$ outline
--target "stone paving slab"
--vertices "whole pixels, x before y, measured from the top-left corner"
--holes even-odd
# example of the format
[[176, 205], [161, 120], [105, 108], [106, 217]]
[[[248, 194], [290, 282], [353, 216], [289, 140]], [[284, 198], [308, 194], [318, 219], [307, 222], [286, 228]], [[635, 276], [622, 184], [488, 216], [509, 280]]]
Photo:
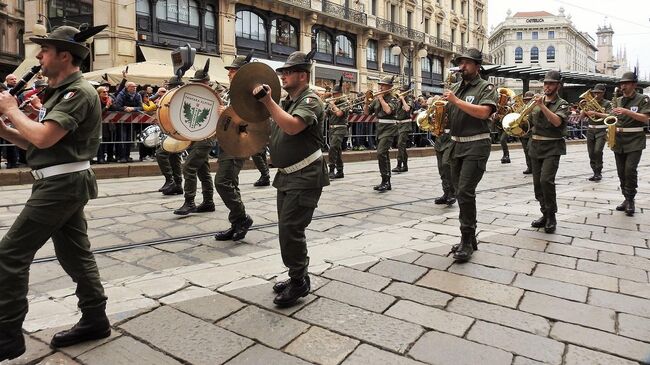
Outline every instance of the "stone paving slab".
[[511, 353], [492, 347], [465, 340], [454, 336], [436, 332], [427, 332], [411, 349], [408, 354], [417, 360], [433, 364], [444, 364], [467, 365], [485, 364], [500, 365], [510, 365], [513, 357]]
[[384, 313], [387, 315], [421, 325], [426, 328], [455, 335], [461, 337], [469, 328], [475, 320], [472, 318], [456, 314], [410, 301], [401, 300]]
[[316, 326], [312, 326], [308, 331], [289, 344], [285, 350], [286, 352], [315, 363], [325, 365], [334, 365], [338, 364], [350, 354], [358, 345], [359, 341], [348, 337], [342, 336]]
[[332, 299], [371, 311], [382, 313], [395, 301], [395, 298], [389, 295], [362, 288], [334, 280], [317, 290], [314, 294], [318, 296], [326, 297]]
[[366, 344], [361, 344], [341, 365], [422, 365], [423, 363], [382, 350]]
[[180, 365], [181, 363], [174, 359], [161, 353], [130, 337], [123, 336], [119, 338], [96, 348], [79, 356], [78, 359], [83, 362], [99, 365], [131, 365], [136, 363], [143, 364]]
[[615, 325], [616, 315], [614, 311], [596, 306], [579, 303], [537, 293], [527, 292], [519, 305], [519, 309], [528, 312], [540, 315], [549, 318], [578, 324], [610, 332], [615, 332]]
[[270, 364], [297, 365], [308, 365], [309, 363], [293, 356], [288, 355], [280, 351], [269, 348], [262, 345], [255, 345], [242, 353], [227, 363], [227, 365], [266, 365]]

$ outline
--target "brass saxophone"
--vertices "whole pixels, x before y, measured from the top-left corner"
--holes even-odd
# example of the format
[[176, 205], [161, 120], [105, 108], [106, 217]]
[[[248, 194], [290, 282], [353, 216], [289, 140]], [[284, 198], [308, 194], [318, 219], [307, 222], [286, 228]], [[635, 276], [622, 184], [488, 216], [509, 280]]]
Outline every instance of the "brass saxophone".
[[[603, 120], [603, 122], [607, 127], [607, 144], [609, 148], [613, 150], [616, 144], [616, 124], [618, 120], [616, 116], [610, 115]], [[615, 88], [614, 92], [614, 96], [612, 102], [612, 109], [613, 109], [618, 107], [618, 95], [617, 97], [618, 88]]]
[[[444, 133], [444, 130], [447, 124], [445, 109], [447, 102], [446, 100], [435, 100], [427, 109], [419, 113], [415, 120], [422, 131], [429, 131], [436, 137]], [[452, 83], [455, 82], [457, 71], [454, 70], [449, 72], [448, 76], [445, 83], [445, 88], [449, 89]]]

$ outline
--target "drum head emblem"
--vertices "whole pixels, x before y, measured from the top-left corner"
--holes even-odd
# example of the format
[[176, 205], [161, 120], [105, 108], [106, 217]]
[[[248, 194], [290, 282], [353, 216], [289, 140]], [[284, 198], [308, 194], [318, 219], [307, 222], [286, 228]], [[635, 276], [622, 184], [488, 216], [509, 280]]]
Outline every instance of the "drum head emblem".
[[215, 104], [214, 100], [207, 99], [200, 96], [188, 93], [183, 94], [181, 113], [180, 118], [185, 126], [191, 131], [199, 131], [207, 126], [213, 111]]

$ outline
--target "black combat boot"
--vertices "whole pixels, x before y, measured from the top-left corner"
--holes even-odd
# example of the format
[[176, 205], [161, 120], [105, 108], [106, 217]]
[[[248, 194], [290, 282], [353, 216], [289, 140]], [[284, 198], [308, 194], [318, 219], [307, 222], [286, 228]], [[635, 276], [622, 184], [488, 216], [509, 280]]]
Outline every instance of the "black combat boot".
[[453, 205], [457, 200], [455, 196], [453, 194], [449, 194], [447, 199], [446, 204], [449, 206]]
[[233, 236], [235, 229], [234, 223], [231, 227], [226, 230], [217, 232], [215, 235], [215, 240], [220, 241], [222, 241], [231, 240]]
[[333, 178], [337, 179], [342, 178], [344, 178], [344, 175], [343, 168], [339, 168], [341, 169], [337, 169], [337, 171]]
[[626, 198], [622, 203], [615, 207], [617, 208], [614, 208], [618, 211], [625, 211], [628, 205], [628, 199]]
[[397, 166], [390, 171], [398, 173], [402, 172], [402, 162], [400, 161], [398, 161]]
[[[290, 278], [289, 278], [285, 280], [275, 283], [273, 287], [273, 291], [278, 294], [282, 292], [288, 286], [292, 279]], [[310, 284], [310, 280], [309, 275], [305, 276], [305, 281], [309, 284]]]
[[635, 212], [635, 202], [633, 197], [628, 197], [627, 200], [627, 205], [625, 208], [625, 212], [627, 216], [633, 216]]
[[390, 176], [386, 176], [383, 180], [385, 181], [377, 188], [377, 191], [381, 193], [392, 189], [390, 181]]
[[547, 219], [547, 216], [545, 212], [544, 211], [542, 217], [539, 218], [531, 222], [531, 226], [535, 228], [541, 228], [545, 227]]
[[401, 172], [407, 172], [408, 170], [408, 165], [407, 161], [403, 161], [402, 165]]
[[191, 213], [195, 213], [197, 210], [197, 208], [194, 201], [194, 197], [186, 197], [185, 200], [184, 204], [178, 209], [173, 212], [174, 214], [179, 215], [186, 215]]
[[531, 174], [532, 174], [532, 169], [529, 167], [527, 167], [526, 170], [525, 169], [522, 173], [526, 175]]
[[555, 232], [557, 224], [556, 220], [555, 213], [548, 213], [546, 217], [546, 221], [544, 227], [544, 231], [547, 233], [551, 233]]
[[373, 189], [374, 190], [379, 190], [380, 187], [385, 184], [386, 178], [386, 177], [382, 175], [382, 180], [380, 184], [374, 186]]
[[300, 298], [308, 295], [310, 290], [310, 282], [304, 278], [296, 279], [292, 278], [282, 292], [281, 292], [275, 297], [273, 302], [278, 306], [283, 307], [287, 307], [292, 305], [296, 303]]
[[51, 347], [58, 348], [71, 346], [85, 341], [96, 340], [109, 337], [111, 333], [111, 329], [109, 321], [104, 311], [103, 310], [93, 314], [87, 313], [82, 314], [81, 320], [69, 330], [59, 332], [54, 335], [50, 343]]
[[594, 174], [594, 180], [592, 181], [601, 181], [602, 179], [602, 175], [600, 171], [599, 171]]
[[184, 193], [182, 186], [182, 182], [177, 182], [175, 181], [164, 190], [162, 192], [163, 195], [180, 195]]
[[0, 362], [3, 362], [5, 360], [10, 360], [18, 357], [23, 354], [26, 350], [24, 338], [23, 333], [19, 330], [0, 330]]
[[236, 241], [243, 239], [246, 235], [253, 223], [252, 219], [248, 214], [243, 219], [235, 223], [233, 232], [231, 240]]
[[195, 208], [197, 213], [208, 212], [213, 212], [217, 209], [215, 209], [215, 205], [212, 199], [206, 199], [206, 197], [204, 197], [203, 202]]
[[162, 186], [162, 187], [158, 189], [158, 192], [162, 192], [170, 186], [173, 182], [172, 176], [165, 176], [165, 182]]
[[447, 192], [444, 192], [443, 195], [434, 199], [434, 204], [438, 205], [447, 204], [447, 202], [449, 198], [449, 196]]
[[453, 251], [453, 257], [455, 261], [459, 263], [463, 263], [469, 261], [477, 245], [476, 239], [474, 234], [462, 233], [461, 242], [459, 246]]
[[501, 159], [501, 163], [504, 164], [511, 163], [510, 159], [508, 155], [504, 155]]
[[334, 179], [335, 177], [335, 165], [329, 165], [329, 175], [328, 175], [330, 179]]
[[254, 182], [253, 186], [258, 187], [270, 186], [270, 177], [267, 173], [267, 175], [261, 175], [261, 177], [255, 182]]

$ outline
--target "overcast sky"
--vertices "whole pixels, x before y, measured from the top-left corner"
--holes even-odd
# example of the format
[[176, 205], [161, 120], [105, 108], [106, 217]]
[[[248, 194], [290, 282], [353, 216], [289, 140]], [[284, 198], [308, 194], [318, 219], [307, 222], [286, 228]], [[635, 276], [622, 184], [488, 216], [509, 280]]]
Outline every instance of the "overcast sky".
[[519, 11], [545, 11], [557, 15], [561, 6], [565, 9], [565, 15], [570, 15], [575, 27], [580, 31], [587, 32], [597, 41], [596, 32], [598, 26], [604, 24], [606, 16], [614, 31], [613, 41], [615, 53], [619, 47], [626, 47], [628, 62], [632, 69], [636, 64], [638, 58], [640, 69], [640, 78], [650, 78], [650, 10], [650, 1], [644, 0], [622, 0], [610, 1], [576, 0], [569, 1], [559, 0], [549, 0], [545, 1], [533, 0], [488, 0], [488, 18], [489, 30], [505, 20], [507, 11], [510, 8], [513, 14]]

